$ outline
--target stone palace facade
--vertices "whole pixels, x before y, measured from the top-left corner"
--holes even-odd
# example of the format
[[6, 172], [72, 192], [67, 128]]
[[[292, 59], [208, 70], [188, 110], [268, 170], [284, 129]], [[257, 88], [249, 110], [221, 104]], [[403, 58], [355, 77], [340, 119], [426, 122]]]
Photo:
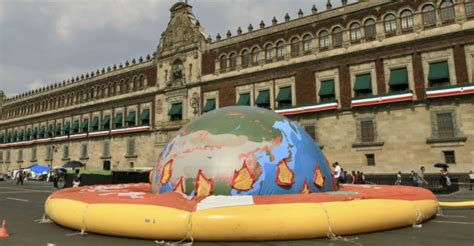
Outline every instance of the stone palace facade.
[[340, 7], [333, 8], [329, 0], [324, 11], [314, 8], [291, 17], [287, 14], [270, 22], [230, 31], [213, 39], [205, 34], [188, 3], [180, 2], [172, 6], [168, 27], [162, 34], [157, 49], [152, 55], [94, 71], [14, 97], [7, 97], [0, 91], [0, 173], [37, 163], [55, 166], [70, 160], [79, 160], [87, 164], [87, 169], [102, 170], [119, 170], [150, 167], [156, 162], [159, 152], [182, 126], [198, 116], [216, 108], [237, 105], [264, 107], [286, 116], [299, 123], [319, 144], [330, 162], [338, 161], [349, 171], [355, 169], [370, 173], [408, 172], [422, 165], [428, 166], [428, 171], [434, 171], [433, 164], [439, 162], [451, 163], [451, 172], [465, 172], [474, 169], [474, 22], [473, 0], [361, 0], [352, 4], [343, 1]]

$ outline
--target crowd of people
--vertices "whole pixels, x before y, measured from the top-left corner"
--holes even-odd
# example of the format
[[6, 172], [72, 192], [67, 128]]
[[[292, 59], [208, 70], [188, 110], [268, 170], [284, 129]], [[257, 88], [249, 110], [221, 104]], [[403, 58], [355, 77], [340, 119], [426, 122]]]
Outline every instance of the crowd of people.
[[[52, 182], [54, 188], [59, 189], [59, 183], [63, 183], [65, 184], [66, 177], [66, 172], [58, 169], [52, 169], [47, 175], [46, 181], [48, 182]], [[9, 174], [10, 179], [15, 180], [16, 180], [16, 185], [24, 185], [24, 183], [31, 175], [22, 168], [20, 167], [18, 170], [12, 171]], [[75, 169], [72, 183], [74, 188], [75, 187], [79, 187], [81, 183], [81, 176], [80, 171], [79, 169]]]
[[337, 189], [339, 189], [339, 184], [343, 184], [347, 183], [352, 184], [367, 184], [364, 173], [360, 171], [354, 170], [352, 170], [350, 175], [348, 175], [347, 171], [344, 170], [338, 162], [334, 162], [336, 163], [333, 163], [334, 172], [333, 170], [334, 180], [335, 180]]

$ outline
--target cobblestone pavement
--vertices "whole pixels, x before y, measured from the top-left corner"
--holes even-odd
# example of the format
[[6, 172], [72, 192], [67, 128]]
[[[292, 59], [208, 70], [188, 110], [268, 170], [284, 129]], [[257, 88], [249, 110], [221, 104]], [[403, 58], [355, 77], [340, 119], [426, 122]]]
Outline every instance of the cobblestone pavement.
[[[11, 181], [0, 181], [0, 219], [6, 219], [8, 229], [11, 235], [7, 238], [0, 238], [0, 246], [21, 245], [56, 245], [60, 246], [67, 245], [85, 245], [89, 246], [100, 245], [159, 245], [151, 240], [140, 240], [89, 234], [84, 236], [74, 235], [75, 231], [60, 226], [53, 223], [43, 224], [34, 222], [42, 217], [44, 209], [44, 201], [53, 190], [51, 183], [29, 181], [23, 186], [17, 186]], [[414, 245], [450, 245], [459, 245], [474, 246], [474, 209], [443, 209], [442, 214], [424, 224], [419, 228], [410, 227], [400, 229], [346, 237], [335, 240], [325, 239], [290, 241], [268, 242], [220, 243], [209, 243], [201, 242], [193, 244], [198, 246], [205, 245], [313, 245], [382, 245], [386, 246], [393, 245], [401, 245], [405, 246]], [[439, 195], [439, 201], [451, 201], [474, 200], [474, 191], [463, 189], [459, 192], [448, 195]]]

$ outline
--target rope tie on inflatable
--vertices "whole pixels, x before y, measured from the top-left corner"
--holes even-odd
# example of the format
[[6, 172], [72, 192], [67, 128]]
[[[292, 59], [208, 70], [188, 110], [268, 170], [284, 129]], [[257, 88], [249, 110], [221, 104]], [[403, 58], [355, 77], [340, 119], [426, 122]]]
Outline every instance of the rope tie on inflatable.
[[362, 244], [354, 241], [359, 238], [357, 238], [351, 239], [339, 236], [336, 236], [332, 229], [332, 227], [330, 221], [330, 217], [326, 209], [322, 204], [323, 203], [319, 203], [319, 204], [324, 211], [325, 212], [327, 221], [328, 227], [327, 237], [331, 240], [338, 241], [342, 241], [352, 243], [357, 245], [362, 246]]
[[422, 226], [422, 224], [424, 217], [420, 209], [416, 206], [415, 202], [412, 202], [413, 206], [415, 209], [416, 216], [416, 220], [413, 224], [412, 226], [416, 228], [421, 228]]
[[45, 213], [44, 213], [41, 219], [34, 220], [34, 222], [36, 222], [40, 224], [43, 224], [52, 223], [52, 219], [51, 221]]
[[66, 236], [73, 236], [78, 235], [82, 236], [87, 235], [86, 230], [86, 217], [87, 211], [89, 207], [87, 204], [83, 212], [82, 217], [81, 227], [81, 231], [77, 233], [74, 233], [66, 234]]
[[[179, 241], [175, 242], [167, 242], [163, 240], [161, 241], [155, 240], [155, 243], [162, 245], [172, 246], [177, 245], [192, 246], [194, 241], [194, 239], [192, 235], [192, 213], [189, 213], [188, 222], [185, 237]], [[191, 242], [185, 242], [188, 238], [190, 241]]]

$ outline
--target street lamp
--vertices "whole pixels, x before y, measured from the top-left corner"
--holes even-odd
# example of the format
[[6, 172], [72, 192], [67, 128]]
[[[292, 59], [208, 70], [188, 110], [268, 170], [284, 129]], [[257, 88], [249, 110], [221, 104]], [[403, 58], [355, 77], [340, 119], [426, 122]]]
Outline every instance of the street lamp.
[[51, 152], [52, 150], [51, 155], [51, 162], [49, 166], [51, 168], [53, 167], [54, 153], [58, 151], [59, 146], [55, 144], [54, 144], [50, 147], [52, 148]]

